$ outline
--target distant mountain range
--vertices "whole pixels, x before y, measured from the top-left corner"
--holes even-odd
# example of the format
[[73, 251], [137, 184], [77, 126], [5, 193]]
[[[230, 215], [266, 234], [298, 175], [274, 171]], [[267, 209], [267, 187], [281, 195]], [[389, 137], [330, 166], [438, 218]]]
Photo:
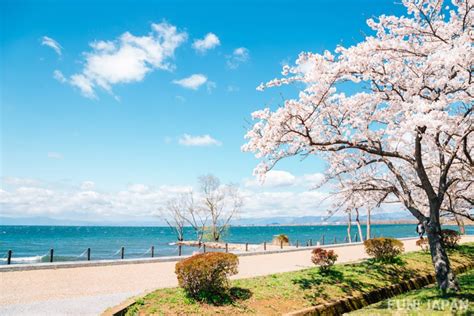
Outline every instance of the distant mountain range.
[[[347, 216], [339, 216], [332, 216], [328, 218], [328, 216], [304, 216], [298, 217], [290, 216], [255, 218], [244, 218], [238, 219], [232, 222], [233, 225], [309, 225], [314, 224], [314, 225], [343, 223], [347, 222]], [[378, 213], [371, 215], [371, 221], [376, 222], [381, 221], [385, 222], [390, 221], [397, 221], [414, 220], [413, 216], [407, 212], [397, 212], [393, 213]], [[364, 214], [359, 217], [361, 222], [365, 222], [367, 218]], [[351, 219], [354, 221], [354, 217]]]
[[[0, 216], [0, 225], [37, 225], [60, 226], [166, 226], [165, 222], [155, 217], [147, 218], [146, 219], [111, 221], [110, 220], [92, 221], [65, 219], [57, 219], [46, 217], [35, 217], [15, 218]], [[235, 226], [256, 226], [279, 225], [309, 225], [334, 224], [345, 223], [348, 217], [339, 215], [330, 217], [324, 216], [303, 216], [299, 217], [291, 216], [267, 217], [257, 218], [241, 218], [233, 220], [231, 224]], [[375, 213], [370, 217], [373, 222], [392, 222], [414, 220], [413, 216], [407, 212], [396, 212], [392, 213]], [[364, 215], [359, 217], [361, 222], [366, 222], [366, 216]]]

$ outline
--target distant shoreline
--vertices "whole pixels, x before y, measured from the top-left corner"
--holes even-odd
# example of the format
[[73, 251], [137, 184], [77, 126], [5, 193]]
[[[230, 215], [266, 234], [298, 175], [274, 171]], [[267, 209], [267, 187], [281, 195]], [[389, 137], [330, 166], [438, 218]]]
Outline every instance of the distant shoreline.
[[[82, 225], [74, 224], [69, 225], [53, 224], [4, 224], [0, 223], [0, 227], [5, 226], [17, 226], [40, 227], [122, 227], [126, 228], [131, 227], [148, 227], [165, 228], [169, 228], [169, 226], [163, 225], [104, 225], [86, 224]], [[304, 227], [317, 226], [315, 227], [328, 226], [347, 226], [347, 222], [339, 222], [331, 222], [300, 224], [277, 224], [279, 223], [271, 224], [249, 224], [233, 225], [229, 225], [229, 227], [300, 227], [298, 226]], [[400, 220], [384, 221], [376, 220], [371, 222], [371, 225], [414, 225], [419, 222], [416, 220]], [[457, 225], [455, 221], [447, 221], [442, 223], [442, 225]], [[464, 225], [467, 226], [474, 226], [474, 222], [465, 222]], [[366, 221], [361, 221], [361, 226], [366, 226]], [[356, 222], [352, 222], [352, 225], [356, 225]]]

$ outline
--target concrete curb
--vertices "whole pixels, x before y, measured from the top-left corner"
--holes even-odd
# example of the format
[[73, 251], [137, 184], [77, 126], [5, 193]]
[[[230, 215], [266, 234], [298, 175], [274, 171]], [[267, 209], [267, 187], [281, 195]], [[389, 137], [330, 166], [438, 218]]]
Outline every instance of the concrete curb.
[[[74, 268], [83, 267], [91, 267], [117, 265], [153, 263], [162, 262], [176, 262], [182, 260], [191, 256], [191, 255], [184, 256], [171, 256], [163, 257], [130, 259], [112, 260], [75, 261], [50, 263], [20, 264], [4, 265], [0, 266], [0, 273], [4, 272], [36, 270]], [[332, 244], [308, 246], [304, 246], [297, 248], [281, 249], [277, 249], [262, 251], [232, 252], [238, 256], [245, 256], [262, 255], [282, 253], [287, 253], [312, 250], [316, 248], [335, 248], [360, 245], [363, 243], [361, 242], [355, 242], [351, 243]], [[416, 237], [406, 237], [397, 239], [404, 240], [419, 239]]]

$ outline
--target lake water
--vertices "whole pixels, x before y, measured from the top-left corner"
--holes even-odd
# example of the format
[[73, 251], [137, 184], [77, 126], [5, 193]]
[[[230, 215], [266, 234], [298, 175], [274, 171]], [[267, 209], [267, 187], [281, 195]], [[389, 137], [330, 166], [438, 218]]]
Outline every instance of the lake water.
[[[149, 257], [151, 245], [155, 246], [155, 256], [164, 256], [177, 255], [178, 248], [173, 244], [177, 240], [170, 227], [141, 227], [77, 226], [0, 226], [0, 264], [5, 264], [8, 250], [13, 250], [12, 263], [27, 263], [49, 261], [49, 249], [54, 248], [54, 261], [86, 260], [86, 249], [91, 248], [91, 260], [106, 259], [119, 259], [121, 246], [125, 247], [125, 258], [132, 258]], [[251, 226], [247, 227], [230, 227], [223, 240], [230, 243], [257, 243], [270, 242], [275, 235], [282, 234], [287, 234], [293, 244], [298, 240], [301, 246], [311, 238], [314, 244], [324, 236], [325, 244], [333, 244], [336, 237], [336, 243], [342, 243], [347, 235], [345, 226]], [[372, 234], [376, 236], [393, 237], [417, 237], [414, 224], [395, 224], [393, 225], [372, 225]], [[183, 247], [183, 254], [190, 254], [197, 249], [192, 247]], [[194, 235], [191, 229], [186, 228], [186, 239], [193, 239]], [[474, 227], [466, 227], [466, 233], [474, 235]], [[357, 232], [357, 228], [353, 225], [352, 236]], [[457, 229], [452, 226], [446, 226], [446, 228]], [[363, 231], [365, 235], [365, 225]]]

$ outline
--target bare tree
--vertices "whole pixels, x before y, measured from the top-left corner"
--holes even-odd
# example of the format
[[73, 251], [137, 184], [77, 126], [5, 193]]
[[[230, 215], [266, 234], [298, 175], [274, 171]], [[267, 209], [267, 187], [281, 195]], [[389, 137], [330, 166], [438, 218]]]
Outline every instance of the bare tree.
[[161, 215], [164, 219], [168, 225], [175, 233], [178, 241], [184, 241], [184, 228], [187, 221], [186, 218], [187, 207], [183, 198], [183, 194], [181, 196], [170, 199], [166, 204], [166, 205], [161, 211]]
[[218, 241], [221, 239], [223, 232], [227, 229], [231, 219], [238, 215], [243, 203], [238, 187], [232, 184], [226, 185], [221, 185], [220, 180], [214, 175], [209, 174], [199, 177], [199, 183], [202, 197], [204, 212], [206, 212], [209, 218], [210, 222], [209, 224], [210, 234], [213, 241]]
[[185, 198], [186, 211], [186, 215], [185, 219], [188, 224], [194, 229], [196, 236], [197, 241], [200, 245], [203, 239], [205, 230], [209, 216], [203, 207], [198, 204], [195, 200], [193, 192], [190, 192]]

